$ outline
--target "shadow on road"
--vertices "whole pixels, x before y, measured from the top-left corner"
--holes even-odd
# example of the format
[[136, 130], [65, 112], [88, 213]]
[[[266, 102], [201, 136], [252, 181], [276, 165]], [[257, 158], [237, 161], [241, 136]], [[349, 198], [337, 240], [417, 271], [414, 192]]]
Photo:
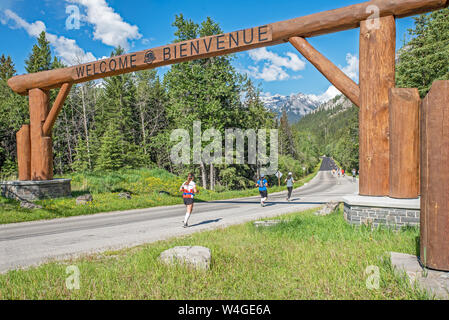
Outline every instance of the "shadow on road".
[[208, 224], [217, 223], [221, 221], [223, 219], [221, 218], [217, 218], [219, 219], [211, 220], [203, 221], [203, 222], [193, 225], [189, 226], [191, 227], [194, 227]]
[[[326, 202], [309, 202], [293, 201], [287, 202], [289, 201], [268, 201], [270, 200], [266, 201], [266, 206], [283, 205], [287, 204], [290, 205], [317, 204], [317, 205], [326, 204]], [[229, 201], [223, 200], [221, 201], [212, 201], [207, 203], [212, 204], [260, 204], [260, 201], [237, 201], [233, 200]]]

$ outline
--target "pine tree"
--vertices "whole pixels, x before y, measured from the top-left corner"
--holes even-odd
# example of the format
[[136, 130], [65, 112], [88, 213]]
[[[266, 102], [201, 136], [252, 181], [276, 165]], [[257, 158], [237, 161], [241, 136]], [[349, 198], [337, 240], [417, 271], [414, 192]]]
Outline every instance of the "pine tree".
[[422, 98], [427, 94], [435, 80], [449, 80], [449, 70], [448, 66], [449, 58], [449, 8], [437, 11], [415, 18], [415, 28], [408, 31], [412, 39], [401, 48], [399, 52], [399, 62], [397, 66], [397, 84], [400, 87], [413, 88], [418, 88]]
[[115, 124], [111, 123], [108, 127], [105, 133], [101, 139], [101, 145], [99, 151], [96, 167], [97, 171], [112, 171], [120, 169], [125, 166], [124, 138], [121, 132]]
[[3, 170], [9, 170], [12, 168], [10, 163], [15, 161], [16, 157], [16, 133], [20, 128], [29, 118], [27, 101], [26, 97], [20, 96], [12, 91], [7, 84], [7, 80], [16, 73], [15, 67], [11, 57], [0, 56], [0, 168]]
[[84, 140], [79, 134], [78, 138], [78, 142], [75, 151], [76, 151], [75, 160], [72, 165], [72, 169], [77, 172], [86, 172], [90, 171], [90, 167], [88, 154], [86, 144]]
[[140, 133], [139, 137], [140, 145], [145, 155], [149, 154], [150, 143], [151, 139], [162, 131], [167, 125], [165, 110], [166, 102], [166, 93], [162, 84], [155, 70], [147, 70], [136, 73], [136, 102], [139, 114], [140, 126]]
[[33, 73], [42, 71], [51, 70], [52, 68], [52, 58], [50, 46], [50, 42], [46, 38], [46, 34], [44, 30], [40, 35], [38, 39], [38, 43], [33, 46], [32, 52], [29, 57], [25, 62], [26, 66], [26, 71], [29, 73]]
[[16, 72], [14, 64], [10, 56], [6, 57], [5, 57], [4, 53], [0, 58], [0, 80], [5, 81], [6, 81], [10, 78], [16, 74]]
[[280, 153], [285, 155], [289, 155], [293, 157], [297, 157], [297, 155], [294, 144], [292, 132], [290, 126], [288, 119], [288, 117], [285, 108], [282, 113], [282, 115], [280, 119], [280, 127], [279, 125], [280, 131]]
[[[133, 74], [124, 74], [104, 79], [104, 88], [98, 102], [97, 106], [98, 110], [95, 117], [96, 127], [96, 135], [102, 136], [111, 122], [115, 123], [127, 141], [131, 143], [138, 143], [139, 129], [139, 113], [136, 104], [136, 90]], [[124, 48], [118, 47], [112, 52], [111, 57], [124, 54]]]

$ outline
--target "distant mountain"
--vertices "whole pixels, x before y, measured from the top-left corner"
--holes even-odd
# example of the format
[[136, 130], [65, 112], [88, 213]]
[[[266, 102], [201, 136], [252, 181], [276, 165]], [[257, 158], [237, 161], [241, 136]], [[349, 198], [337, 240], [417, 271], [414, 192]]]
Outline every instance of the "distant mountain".
[[334, 98], [324, 103], [323, 103], [317, 108], [310, 113], [313, 113], [318, 112], [324, 110], [332, 110], [336, 108], [337, 107], [341, 107], [341, 109], [339, 109], [339, 112], [343, 112], [349, 109], [353, 106], [353, 103], [347, 98], [343, 95], [339, 95]]
[[301, 118], [317, 109], [322, 103], [322, 102], [314, 96], [300, 93], [295, 95], [283, 96], [278, 94], [271, 96], [266, 96], [260, 97], [266, 108], [281, 116], [284, 109], [286, 110], [288, 117], [290, 123], [294, 123], [298, 122]]

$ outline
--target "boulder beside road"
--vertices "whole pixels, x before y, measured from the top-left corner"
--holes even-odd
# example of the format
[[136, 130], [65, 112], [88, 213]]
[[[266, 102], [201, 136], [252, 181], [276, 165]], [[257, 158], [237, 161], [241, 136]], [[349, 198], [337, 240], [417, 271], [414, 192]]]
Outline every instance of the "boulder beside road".
[[329, 203], [328, 203], [320, 210], [315, 213], [315, 215], [320, 216], [325, 216], [333, 213], [338, 208], [339, 204], [339, 202], [331, 202]]
[[196, 246], [191, 247], [187, 246], [180, 247], [175, 247], [166, 251], [162, 252], [159, 258], [160, 261], [166, 264], [172, 265], [173, 264], [182, 264], [199, 269], [206, 270], [210, 269], [211, 257], [211, 253], [210, 249], [204, 247]]
[[254, 226], [258, 228], [263, 227], [270, 227], [275, 226], [281, 223], [283, 221], [279, 220], [267, 220], [265, 221], [258, 221], [254, 222]]
[[89, 203], [93, 201], [93, 196], [91, 194], [88, 194], [81, 196], [76, 199], [76, 204], [79, 205], [83, 205]]

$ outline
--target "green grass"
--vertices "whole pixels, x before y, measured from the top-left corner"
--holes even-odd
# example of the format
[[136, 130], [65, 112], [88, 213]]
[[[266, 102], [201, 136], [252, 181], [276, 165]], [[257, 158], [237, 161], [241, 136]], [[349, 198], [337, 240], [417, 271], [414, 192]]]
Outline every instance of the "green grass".
[[[72, 174], [72, 198], [67, 198], [36, 201], [44, 209], [34, 210], [22, 209], [19, 202], [0, 197], [0, 224], [3, 224], [86, 215], [104, 212], [120, 211], [183, 204], [182, 196], [178, 191], [184, 180], [161, 169], [141, 169], [137, 170], [128, 170], [110, 173]], [[259, 190], [254, 189], [217, 192], [201, 189], [195, 201], [212, 201], [254, 196], [259, 195]], [[94, 200], [90, 205], [76, 205], [76, 197], [86, 193], [92, 193]], [[317, 167], [314, 173], [296, 183], [294, 187], [299, 187], [313, 178], [319, 167]], [[121, 199], [117, 195], [122, 192], [129, 192], [133, 195], [131, 200]], [[286, 186], [276, 187], [269, 188], [270, 193], [286, 191]], [[168, 191], [169, 195], [160, 194], [160, 191]]]
[[[281, 225], [268, 229], [257, 229], [250, 223], [213, 231], [198, 233], [185, 237], [160, 242], [131, 249], [90, 256], [62, 263], [55, 262], [25, 271], [12, 271], [0, 277], [0, 299], [276, 299], [429, 299], [427, 295], [416, 288], [412, 288], [405, 279], [395, 275], [387, 258], [388, 252], [392, 251], [416, 254], [416, 239], [419, 235], [418, 229], [407, 229], [397, 232], [386, 229], [357, 228], [349, 225], [343, 220], [341, 209], [337, 213], [324, 217], [317, 217], [310, 211], [282, 217], [284, 221]], [[157, 259], [161, 252], [173, 246], [198, 245], [210, 248], [213, 258], [210, 271], [195, 271], [182, 266], [169, 267], [162, 264]], [[80, 290], [69, 291], [66, 287], [66, 268], [70, 265], [76, 265], [80, 271]], [[372, 290], [367, 288], [365, 270], [371, 265], [380, 267], [380, 288]]]

